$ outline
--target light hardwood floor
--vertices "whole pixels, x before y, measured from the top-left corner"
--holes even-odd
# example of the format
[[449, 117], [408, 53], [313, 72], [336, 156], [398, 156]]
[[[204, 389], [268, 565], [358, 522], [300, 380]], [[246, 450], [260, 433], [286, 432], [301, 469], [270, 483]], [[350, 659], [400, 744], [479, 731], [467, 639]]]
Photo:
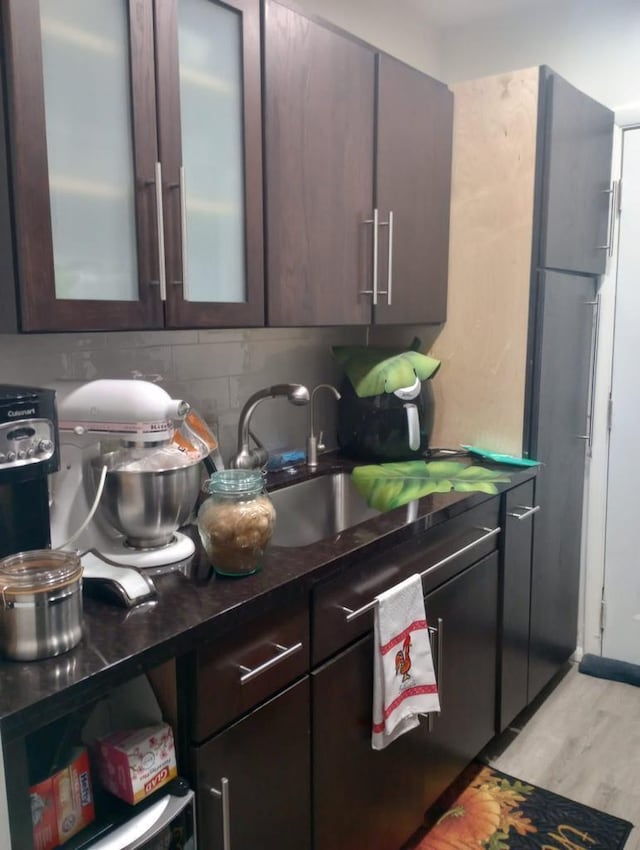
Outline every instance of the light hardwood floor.
[[570, 670], [535, 712], [528, 718], [515, 738], [507, 733], [491, 745], [483, 755], [496, 769], [630, 821], [636, 825], [625, 845], [625, 850], [640, 850], [640, 688], [596, 678], [579, 673], [575, 665]]

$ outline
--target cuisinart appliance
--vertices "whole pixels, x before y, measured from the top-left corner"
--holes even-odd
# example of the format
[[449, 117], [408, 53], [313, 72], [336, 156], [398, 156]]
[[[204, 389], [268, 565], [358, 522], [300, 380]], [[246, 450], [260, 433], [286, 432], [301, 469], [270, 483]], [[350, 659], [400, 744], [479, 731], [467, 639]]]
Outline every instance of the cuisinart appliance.
[[26, 550], [47, 548], [50, 544], [50, 525], [48, 483], [47, 476], [58, 469], [57, 421], [54, 390], [6, 384], [0, 384], [0, 557]]

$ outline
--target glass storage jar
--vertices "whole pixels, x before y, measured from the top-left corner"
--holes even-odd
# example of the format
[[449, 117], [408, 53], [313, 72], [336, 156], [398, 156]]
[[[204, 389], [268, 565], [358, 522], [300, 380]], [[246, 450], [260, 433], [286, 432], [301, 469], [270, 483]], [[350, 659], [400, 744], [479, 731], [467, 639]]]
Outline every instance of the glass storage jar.
[[266, 547], [271, 537], [275, 521], [275, 510], [266, 491], [261, 470], [231, 469], [214, 473], [203, 487], [209, 494], [198, 510], [197, 524], [201, 541], [211, 563], [217, 573], [228, 576], [241, 576], [253, 574], [261, 568]]

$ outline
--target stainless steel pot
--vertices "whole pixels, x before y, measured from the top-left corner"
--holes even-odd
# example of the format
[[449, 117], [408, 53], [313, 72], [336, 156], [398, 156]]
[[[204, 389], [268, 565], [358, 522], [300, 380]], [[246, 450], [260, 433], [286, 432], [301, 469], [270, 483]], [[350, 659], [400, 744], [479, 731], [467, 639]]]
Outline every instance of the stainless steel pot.
[[99, 510], [111, 525], [125, 536], [130, 545], [137, 548], [153, 548], [170, 543], [176, 530], [187, 522], [191, 516], [200, 490], [202, 468], [199, 461], [174, 468], [155, 470], [129, 470], [121, 468], [126, 455], [121, 450], [101, 455], [94, 459], [91, 464], [95, 483], [99, 480], [102, 468], [105, 464], [108, 470]]
[[0, 644], [5, 656], [17, 660], [36, 660], [62, 654], [78, 644], [82, 637], [82, 568], [77, 553], [49, 550], [34, 550], [8, 556], [0, 561]]

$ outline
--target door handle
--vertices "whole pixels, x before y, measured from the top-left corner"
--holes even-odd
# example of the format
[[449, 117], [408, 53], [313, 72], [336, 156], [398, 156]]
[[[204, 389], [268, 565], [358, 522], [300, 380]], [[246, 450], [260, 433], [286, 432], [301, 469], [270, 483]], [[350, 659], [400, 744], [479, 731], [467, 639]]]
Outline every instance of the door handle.
[[361, 294], [372, 294], [372, 301], [373, 305], [377, 305], [378, 291], [378, 242], [379, 220], [379, 210], [374, 207], [372, 219], [366, 219], [363, 224], [373, 224], [373, 239], [372, 262], [372, 289], [359, 290]]
[[159, 285], [160, 291], [160, 297], [163, 302], [166, 301], [167, 295], [165, 260], [164, 229], [163, 206], [162, 167], [160, 161], [155, 163], [155, 174], [153, 183], [155, 187], [156, 220], [157, 236], [157, 251], [158, 273], [158, 280], [151, 281], [152, 284]]
[[378, 290], [378, 294], [386, 294], [387, 298], [387, 305], [391, 307], [392, 300], [393, 266], [393, 249], [394, 227], [394, 213], [390, 209], [388, 220], [379, 223], [379, 227], [388, 227], [388, 255], [387, 278], [387, 290]]
[[[442, 618], [437, 618], [437, 628], [429, 627], [429, 633], [437, 637], [437, 687], [441, 711], [443, 703], [442, 701], [443, 685], [443, 656], [444, 622]], [[428, 732], [433, 731], [434, 725], [434, 714], [440, 714], [440, 712], [429, 712], [427, 716], [427, 728]]]
[[606, 250], [610, 258], [613, 254], [615, 219], [615, 214], [617, 207], [618, 181], [613, 181], [611, 187], [602, 190], [602, 193], [609, 195], [608, 226], [608, 235], [606, 244], [597, 246], [599, 250]]
[[213, 787], [208, 788], [209, 793], [215, 797], [221, 799], [222, 807], [223, 846], [223, 850], [231, 850], [230, 821], [230, 804], [229, 781], [227, 777], [222, 777], [220, 781], [221, 788], [217, 789]]

